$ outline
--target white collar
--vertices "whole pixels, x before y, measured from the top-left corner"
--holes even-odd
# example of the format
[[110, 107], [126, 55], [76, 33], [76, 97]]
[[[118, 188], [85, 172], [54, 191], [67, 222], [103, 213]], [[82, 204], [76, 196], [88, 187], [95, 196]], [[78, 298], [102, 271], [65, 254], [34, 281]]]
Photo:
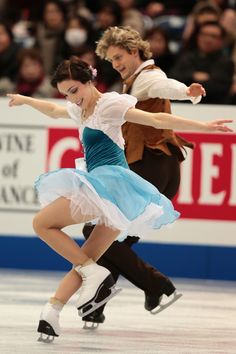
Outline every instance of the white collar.
[[154, 65], [155, 64], [153, 59], [148, 59], [150, 60], [147, 60], [140, 65], [137, 69], [132, 76], [137, 74], [138, 73], [144, 68], [147, 66], [152, 65]]

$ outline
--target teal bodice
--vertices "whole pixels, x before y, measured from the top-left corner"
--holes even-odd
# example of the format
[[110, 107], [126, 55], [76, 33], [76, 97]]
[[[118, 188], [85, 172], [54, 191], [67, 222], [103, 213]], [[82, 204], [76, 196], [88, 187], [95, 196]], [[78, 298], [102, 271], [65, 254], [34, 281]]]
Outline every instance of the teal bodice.
[[87, 167], [87, 170], [90, 171], [97, 167], [107, 165], [112, 165], [121, 166], [125, 168], [129, 168], [125, 157], [124, 150], [119, 147], [110, 137], [100, 130], [94, 129], [88, 128], [90, 127], [85, 127], [83, 131], [82, 142], [83, 142], [84, 154]]

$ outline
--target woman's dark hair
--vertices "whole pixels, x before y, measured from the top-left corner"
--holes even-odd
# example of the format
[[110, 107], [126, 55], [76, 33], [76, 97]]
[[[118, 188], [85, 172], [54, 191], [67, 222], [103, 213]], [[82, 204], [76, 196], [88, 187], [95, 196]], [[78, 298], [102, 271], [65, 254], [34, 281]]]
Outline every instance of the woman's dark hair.
[[75, 80], [79, 81], [83, 84], [88, 83], [86, 82], [94, 80], [94, 76], [92, 71], [93, 69], [85, 62], [81, 60], [77, 57], [76, 56], [72, 56], [69, 60], [65, 60], [58, 66], [53, 75], [51, 82], [52, 86], [57, 88], [57, 84], [63, 81], [68, 80]]

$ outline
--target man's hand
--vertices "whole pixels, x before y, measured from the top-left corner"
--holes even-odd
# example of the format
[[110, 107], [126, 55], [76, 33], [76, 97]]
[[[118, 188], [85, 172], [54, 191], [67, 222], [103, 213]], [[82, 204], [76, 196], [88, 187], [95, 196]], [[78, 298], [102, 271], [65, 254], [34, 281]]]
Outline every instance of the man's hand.
[[192, 83], [188, 88], [186, 94], [187, 92], [187, 96], [193, 97], [202, 96], [206, 96], [206, 92], [204, 88], [201, 84], [197, 83]]

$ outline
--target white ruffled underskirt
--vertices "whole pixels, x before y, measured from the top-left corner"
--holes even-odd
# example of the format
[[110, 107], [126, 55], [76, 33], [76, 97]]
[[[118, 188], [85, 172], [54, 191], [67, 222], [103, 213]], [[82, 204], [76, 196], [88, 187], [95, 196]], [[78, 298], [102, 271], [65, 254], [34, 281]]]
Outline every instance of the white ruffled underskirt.
[[[86, 222], [90, 221], [107, 226], [113, 229], [120, 230], [123, 236], [128, 235], [140, 235], [144, 234], [152, 229], [157, 229], [164, 225], [174, 222], [180, 214], [174, 210], [172, 204], [167, 198], [160, 194], [158, 190], [147, 182], [129, 170], [119, 167], [118, 170], [121, 174], [120, 178], [114, 175], [114, 186], [111, 176], [109, 176], [109, 184], [108, 182], [105, 169], [101, 167], [90, 173], [74, 169], [63, 169], [46, 174], [40, 176], [36, 183], [36, 188], [38, 192], [38, 197], [40, 202], [43, 207], [49, 204], [60, 197], [64, 197], [70, 200], [70, 205], [71, 215], [76, 223]], [[110, 175], [112, 168], [116, 174], [116, 166], [108, 166]], [[137, 213], [133, 215], [132, 208], [136, 210], [138, 203], [140, 203]], [[154, 197], [149, 195], [154, 189]], [[98, 184], [93, 185], [94, 177]], [[124, 194], [122, 199], [122, 190], [124, 184]], [[113, 194], [112, 198], [108, 198], [112, 192]], [[142, 193], [138, 189], [141, 185]], [[123, 210], [119, 205], [122, 203]], [[146, 193], [146, 186], [149, 187]], [[124, 202], [127, 203], [124, 209]], [[89, 179], [92, 174], [92, 180]], [[129, 180], [131, 175], [131, 181]]]

